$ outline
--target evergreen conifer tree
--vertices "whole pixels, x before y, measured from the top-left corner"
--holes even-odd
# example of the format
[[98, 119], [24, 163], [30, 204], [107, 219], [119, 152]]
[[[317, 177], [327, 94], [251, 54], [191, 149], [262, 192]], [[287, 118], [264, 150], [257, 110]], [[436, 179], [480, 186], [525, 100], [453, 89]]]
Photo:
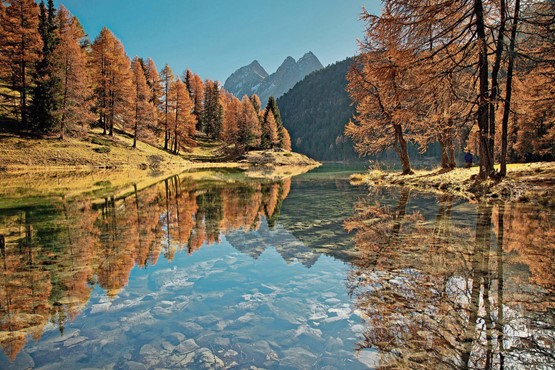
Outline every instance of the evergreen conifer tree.
[[61, 102], [62, 97], [60, 80], [54, 72], [54, 51], [59, 41], [56, 20], [56, 10], [52, 0], [48, 0], [48, 6], [47, 8], [42, 0], [40, 4], [39, 27], [39, 31], [42, 41], [42, 58], [38, 61], [34, 77], [35, 85], [33, 92], [33, 98], [30, 110], [31, 114], [30, 118], [34, 130], [43, 133], [49, 132], [58, 126], [60, 118], [58, 114], [58, 106]]

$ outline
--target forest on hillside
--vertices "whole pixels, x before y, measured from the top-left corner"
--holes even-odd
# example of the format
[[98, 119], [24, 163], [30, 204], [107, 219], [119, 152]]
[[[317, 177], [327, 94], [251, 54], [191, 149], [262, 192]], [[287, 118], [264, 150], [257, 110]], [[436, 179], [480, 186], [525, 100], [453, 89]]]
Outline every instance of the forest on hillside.
[[[385, 0], [382, 6], [382, 16], [376, 16], [363, 11], [361, 18], [365, 24], [365, 36], [360, 45], [360, 52], [348, 74], [348, 91], [356, 108], [356, 114], [345, 130], [346, 135], [352, 139], [359, 154], [376, 154], [392, 147], [397, 153], [406, 175], [412, 173], [409, 143], [416, 143], [423, 150], [432, 143], [440, 143], [442, 153], [441, 166], [447, 170], [455, 167], [455, 148], [457, 144], [478, 156], [481, 178], [503, 178], [507, 173], [507, 161], [555, 160], [555, 150], [555, 1], [522, 2], [518, 0], [470, 0], [443, 2]], [[494, 167], [495, 163], [501, 164], [499, 170]]]
[[296, 85], [287, 93], [278, 99], [284, 124], [294, 139], [292, 143], [293, 150], [319, 160], [344, 160], [353, 159], [358, 157], [354, 151], [352, 141], [344, 136], [343, 132], [345, 123], [349, 121], [355, 112], [354, 108], [346, 91], [347, 82], [346, 77], [348, 69], [352, 63], [352, 57], [312, 73]]
[[200, 135], [210, 140], [219, 140], [227, 143], [233, 155], [238, 155], [249, 149], [291, 149], [289, 133], [283, 126], [275, 99], [271, 97], [264, 106], [257, 96], [245, 96], [240, 100], [224, 90], [218, 81], [204, 80], [188, 69], [177, 77], [167, 64], [159, 71], [153, 59], [127, 56], [123, 45], [110, 30], [105, 27], [93, 41], [88, 39], [78, 19], [62, 6], [56, 9], [52, 0], [38, 4], [31, 0], [7, 0], [0, 3], [0, 124], [14, 131], [37, 136], [64, 139], [67, 135], [84, 139], [93, 127], [100, 128], [105, 135], [125, 134], [133, 136], [133, 147], [140, 141], [159, 146], [172, 153], [176, 154], [195, 145], [195, 136]]

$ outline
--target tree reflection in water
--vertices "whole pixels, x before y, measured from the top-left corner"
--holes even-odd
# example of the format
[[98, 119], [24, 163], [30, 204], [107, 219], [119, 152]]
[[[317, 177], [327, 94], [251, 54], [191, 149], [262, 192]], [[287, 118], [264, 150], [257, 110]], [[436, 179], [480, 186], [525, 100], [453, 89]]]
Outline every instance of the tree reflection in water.
[[62, 335], [65, 321], [74, 319], [87, 304], [94, 286], [98, 285], [110, 296], [115, 296], [127, 284], [131, 271], [135, 265], [141, 268], [156, 264], [160, 255], [171, 261], [176, 252], [182, 250], [192, 253], [202, 246], [217, 243], [222, 235], [240, 229], [247, 231], [257, 230], [264, 218], [270, 229], [274, 228], [283, 201], [289, 193], [290, 179], [277, 182], [196, 183], [187, 178], [173, 177], [141, 191], [136, 189], [122, 197], [109, 196], [99, 199], [89, 196], [67, 199], [46, 199], [43, 204], [3, 209], [0, 215], [0, 233], [3, 242], [0, 249], [0, 346], [12, 361], [24, 346], [29, 335], [35, 340], [39, 340], [48, 321], [57, 325]]
[[[480, 205], [472, 212], [467, 211], [470, 206], [447, 196], [439, 196], [437, 215], [425, 218], [417, 206], [421, 196], [403, 188], [397, 198], [396, 207], [387, 207], [377, 202], [378, 195], [359, 201], [355, 207], [355, 215], [345, 222], [346, 229], [351, 232], [361, 256], [354, 264], [347, 283], [356, 305], [368, 327], [358, 343], [359, 349], [373, 348], [378, 351], [376, 368], [419, 368], [423, 369], [476, 368], [548, 368], [555, 363], [554, 350], [555, 345], [554, 258], [555, 238], [553, 213], [521, 204]], [[416, 211], [406, 212], [410, 197], [416, 205]]]

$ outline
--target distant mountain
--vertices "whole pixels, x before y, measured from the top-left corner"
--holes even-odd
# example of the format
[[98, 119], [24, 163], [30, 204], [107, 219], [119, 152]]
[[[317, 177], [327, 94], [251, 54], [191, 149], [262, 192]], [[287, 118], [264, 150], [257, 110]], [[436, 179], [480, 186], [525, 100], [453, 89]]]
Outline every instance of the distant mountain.
[[269, 75], [261, 65], [256, 60], [248, 65], [240, 68], [225, 80], [224, 89], [241, 99], [243, 95], [251, 96], [254, 90], [255, 92], [262, 83]]
[[235, 72], [225, 81], [224, 88], [236, 96], [241, 99], [243, 95], [251, 95], [255, 92], [260, 98], [262, 103], [265, 104], [269, 97], [273, 96], [277, 98], [281, 96], [289, 90], [298, 82], [311, 73], [324, 67], [312, 52], [308, 52], [297, 61], [290, 56], [285, 59], [275, 73], [269, 75], [256, 60], [247, 66], [242, 67]]
[[319, 160], [346, 160], [358, 158], [350, 140], [344, 137], [343, 133], [345, 125], [355, 112], [350, 99], [345, 89], [347, 84], [346, 75], [349, 67], [353, 61], [351, 57], [308, 75], [278, 100], [278, 104], [284, 125], [291, 135], [293, 150]]

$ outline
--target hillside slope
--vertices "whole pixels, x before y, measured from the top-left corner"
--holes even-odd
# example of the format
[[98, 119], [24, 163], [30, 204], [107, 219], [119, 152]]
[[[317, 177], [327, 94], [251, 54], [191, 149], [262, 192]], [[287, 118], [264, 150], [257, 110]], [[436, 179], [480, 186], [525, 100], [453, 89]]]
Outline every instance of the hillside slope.
[[298, 83], [288, 92], [278, 100], [278, 104], [284, 124], [292, 138], [293, 150], [319, 160], [347, 160], [357, 158], [352, 146], [352, 142], [343, 136], [344, 127], [354, 113], [354, 108], [346, 91], [346, 76], [348, 69], [352, 62], [352, 57], [312, 73]]

